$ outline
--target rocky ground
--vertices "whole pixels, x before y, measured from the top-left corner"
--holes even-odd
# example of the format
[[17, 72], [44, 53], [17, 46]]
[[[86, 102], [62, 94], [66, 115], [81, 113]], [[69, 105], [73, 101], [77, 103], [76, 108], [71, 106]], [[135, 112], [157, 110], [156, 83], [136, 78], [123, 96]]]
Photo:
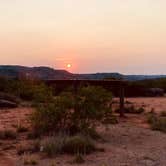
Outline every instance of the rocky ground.
[[[135, 114], [130, 115], [128, 114], [126, 119], [119, 119], [119, 124], [113, 125], [109, 125], [105, 127], [101, 126], [98, 127], [98, 131], [103, 138], [103, 140], [97, 143], [99, 147], [102, 147], [106, 150], [103, 152], [96, 152], [86, 156], [84, 156], [85, 162], [81, 166], [166, 166], [166, 134], [158, 131], [152, 131], [146, 121], [146, 116], [143, 112], [143, 114]], [[73, 161], [73, 156], [63, 155], [51, 159], [47, 158], [41, 154], [25, 154], [21, 157], [17, 155], [17, 149], [20, 144], [32, 144], [26, 138], [27, 133], [19, 133], [18, 139], [14, 140], [0, 140], [0, 166], [23, 166], [23, 160], [29, 158], [36, 160], [39, 166], [64, 166], [79, 165], [77, 164], [71, 164], [72, 159]], [[19, 123], [21, 123], [28, 127], [28, 122], [27, 118], [33, 110], [29, 107], [21, 107], [13, 109], [5, 110], [0, 110], [0, 129], [9, 129], [16, 130], [15, 126]], [[132, 98], [126, 100], [133, 103], [136, 107], [144, 107], [146, 111], [150, 111], [152, 108], [158, 112], [166, 110], [166, 98]]]

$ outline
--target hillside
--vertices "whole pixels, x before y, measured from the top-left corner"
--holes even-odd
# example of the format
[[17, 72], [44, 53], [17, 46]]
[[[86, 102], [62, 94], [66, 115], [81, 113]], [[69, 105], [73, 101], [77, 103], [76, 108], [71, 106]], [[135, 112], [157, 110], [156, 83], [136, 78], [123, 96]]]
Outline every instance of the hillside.
[[0, 69], [0, 75], [1, 77], [14, 78], [27, 77], [40, 79], [44, 80], [49, 79], [69, 79], [74, 78], [73, 74], [70, 73], [64, 70], [57, 70], [47, 67], [34, 67], [16, 66], [2, 66], [1, 64]]
[[147, 79], [166, 78], [166, 75], [125, 75], [117, 73], [99, 73], [81, 74], [74, 74], [69, 72], [65, 70], [58, 70], [48, 67], [42, 67], [44, 66], [38, 67], [32, 67], [20, 66], [4, 65], [0, 65], [0, 77], [13, 78], [19, 78], [24, 77], [35, 78], [44, 80], [49, 79], [100, 79], [109, 78], [122, 79], [130, 81], [143, 80]]

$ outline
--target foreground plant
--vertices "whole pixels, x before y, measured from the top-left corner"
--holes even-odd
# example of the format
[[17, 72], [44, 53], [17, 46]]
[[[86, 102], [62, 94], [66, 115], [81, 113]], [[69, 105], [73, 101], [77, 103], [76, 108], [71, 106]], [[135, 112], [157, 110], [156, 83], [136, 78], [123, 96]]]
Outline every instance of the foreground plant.
[[148, 116], [148, 122], [153, 130], [158, 130], [166, 133], [166, 117], [162, 115], [158, 116], [158, 115], [152, 112], [152, 114], [151, 112]]
[[55, 98], [53, 102], [38, 104], [36, 110], [33, 114], [31, 120], [32, 120], [32, 124], [35, 130], [39, 131], [40, 129], [41, 133], [48, 132], [52, 132], [63, 131], [68, 133], [72, 135], [82, 132], [86, 131], [89, 128], [94, 128], [95, 130], [96, 121], [102, 121], [104, 117], [110, 113], [111, 112], [111, 108], [109, 106], [109, 102], [110, 104], [112, 98], [112, 94], [104, 89], [100, 87], [96, 87], [86, 86], [88, 87], [84, 87], [80, 88], [77, 94], [75, 94], [71, 91], [64, 92]]

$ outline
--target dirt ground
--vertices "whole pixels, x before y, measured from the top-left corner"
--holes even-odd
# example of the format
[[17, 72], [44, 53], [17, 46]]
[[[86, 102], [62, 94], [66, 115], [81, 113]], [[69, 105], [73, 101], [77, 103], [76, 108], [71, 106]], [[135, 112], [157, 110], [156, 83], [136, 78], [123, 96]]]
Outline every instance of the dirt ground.
[[[84, 156], [85, 162], [81, 166], [166, 166], [166, 134], [158, 131], [152, 131], [146, 121], [146, 117], [145, 112], [141, 114], [127, 114], [127, 119], [119, 119], [119, 124], [114, 125], [102, 126], [98, 126], [98, 131], [104, 140], [97, 143], [97, 146], [105, 149], [105, 152], [96, 152], [86, 156]], [[39, 166], [75, 166], [79, 164], [71, 164], [72, 159], [73, 161], [73, 156], [64, 155], [58, 156], [54, 158], [49, 159], [40, 154], [25, 154], [21, 157], [17, 155], [17, 149], [19, 145], [24, 143], [31, 144], [26, 138], [26, 133], [20, 133], [18, 138], [15, 140], [6, 141], [8, 140], [0, 140], [0, 166], [23, 166], [23, 160], [27, 158], [29, 159], [31, 158], [37, 161]], [[19, 123], [23, 124], [28, 126], [28, 118], [29, 114], [33, 111], [32, 108], [26, 108], [21, 107], [21, 108], [12, 109], [8, 110], [0, 110], [0, 129], [11, 129], [16, 130], [15, 126]], [[126, 99], [127, 103], [133, 103], [137, 107], [144, 107], [147, 113], [152, 110], [158, 112], [166, 110], [166, 97], [161, 98], [130, 98]]]

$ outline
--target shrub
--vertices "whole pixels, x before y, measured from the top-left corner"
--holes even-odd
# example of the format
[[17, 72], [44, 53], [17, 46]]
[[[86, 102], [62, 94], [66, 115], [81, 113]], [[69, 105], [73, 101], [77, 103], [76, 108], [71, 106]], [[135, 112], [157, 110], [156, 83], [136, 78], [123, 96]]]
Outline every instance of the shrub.
[[73, 107], [73, 105], [72, 96], [62, 94], [62, 95], [59, 96], [55, 98], [54, 103], [50, 103], [40, 104], [37, 105], [36, 110], [32, 115], [31, 117], [32, 125], [33, 126], [35, 130], [43, 132], [54, 131], [61, 129], [61, 130], [64, 129], [64, 130], [69, 127], [69, 123], [71, 116], [71, 110]]
[[85, 161], [82, 155], [78, 153], [79, 154], [76, 154], [74, 159], [72, 163], [77, 164], [81, 164], [85, 162]]
[[104, 124], [117, 124], [118, 122], [118, 120], [116, 116], [111, 115], [106, 117], [105, 117], [102, 122]]
[[20, 155], [27, 153], [32, 153], [33, 151], [33, 146], [29, 145], [21, 144], [22, 145], [18, 145], [17, 148], [17, 154]]
[[43, 148], [43, 152], [44, 152], [49, 156], [51, 157], [57, 154], [63, 153], [63, 149], [65, 142], [65, 137], [67, 137], [61, 134], [60, 134], [56, 136], [49, 137], [42, 142], [41, 145]]
[[17, 126], [17, 132], [20, 133], [27, 132], [28, 130], [29, 129], [25, 127], [20, 124]]
[[30, 132], [27, 134], [27, 139], [36, 139], [41, 137], [41, 135], [40, 131], [36, 130], [34, 130]]
[[[9, 101], [17, 102], [18, 104], [19, 100], [16, 98], [18, 97], [24, 100], [38, 102], [46, 102], [50, 100], [52, 100], [53, 96], [52, 91], [52, 89], [48, 87], [44, 84], [36, 81], [28, 80], [13, 80], [15, 79], [10, 80], [4, 79], [0, 79], [1, 80], [0, 84], [0, 88], [1, 92], [5, 92], [1, 94], [4, 96], [4, 94], [8, 94], [4, 97], [12, 100]], [[1, 95], [0, 96], [1, 98]]]
[[84, 129], [84, 131], [82, 132], [84, 135], [89, 137], [95, 140], [97, 140], [101, 138], [101, 137], [97, 132], [95, 129], [96, 128], [91, 127], [89, 128]]
[[73, 135], [90, 127], [94, 126], [95, 122], [97, 121], [101, 121], [106, 114], [111, 112], [111, 110], [109, 106], [109, 102], [111, 101], [112, 97], [111, 93], [100, 87], [95, 87], [87, 86], [89, 87], [84, 87], [80, 88], [76, 96], [72, 91], [70, 91], [61, 93], [60, 95], [55, 98], [53, 102], [48, 103], [40, 104], [37, 105], [36, 110], [33, 114], [31, 119], [33, 127], [37, 130], [41, 130], [41, 132], [56, 131], [60, 129]]
[[22, 164], [27, 165], [38, 165], [38, 161], [34, 159], [28, 159], [24, 160], [24, 163]]
[[95, 151], [95, 146], [90, 138], [87, 137], [82, 135], [76, 135], [74, 136], [68, 137], [65, 142], [64, 149], [63, 147], [64, 152], [71, 154], [78, 154], [76, 153], [83, 154], [87, 154], [92, 152]]
[[96, 149], [95, 146], [90, 138], [82, 135], [69, 136], [65, 135], [57, 135], [59, 136], [55, 136], [49, 137], [42, 142], [41, 145], [43, 148], [43, 152], [47, 154], [50, 157], [54, 156], [58, 154], [66, 153], [71, 154], [78, 154], [76, 153], [85, 154], [90, 153], [94, 151]]
[[166, 111], [162, 111], [160, 114], [160, 116], [165, 117], [166, 117]]
[[28, 152], [29, 153], [39, 152], [40, 150], [41, 145], [40, 147], [40, 141], [39, 140], [35, 140], [32, 144], [28, 145], [22, 144], [18, 146], [17, 147], [17, 154], [20, 155], [21, 155]]
[[17, 137], [16, 131], [15, 133], [13, 130], [3, 130], [5, 131], [0, 131], [0, 139], [16, 139]]
[[166, 132], [166, 117], [160, 117], [153, 113], [152, 113], [148, 115], [148, 123], [152, 126], [150, 127], [154, 130], [158, 130], [164, 132]]
[[149, 124], [153, 124], [157, 119], [157, 115], [152, 111], [153, 112], [148, 113], [147, 120]]
[[[132, 106], [124, 108], [125, 113], [136, 114], [140, 114], [144, 112], [146, 110], [142, 107], [138, 108], [139, 109], [135, 108], [132, 104]], [[118, 109], [116, 110], [114, 111], [116, 112], [120, 112], [120, 110]]]
[[151, 126], [153, 130], [158, 130], [166, 133], [166, 118], [164, 117], [160, 117], [156, 120], [158, 121], [153, 121], [153, 124], [152, 122]]

